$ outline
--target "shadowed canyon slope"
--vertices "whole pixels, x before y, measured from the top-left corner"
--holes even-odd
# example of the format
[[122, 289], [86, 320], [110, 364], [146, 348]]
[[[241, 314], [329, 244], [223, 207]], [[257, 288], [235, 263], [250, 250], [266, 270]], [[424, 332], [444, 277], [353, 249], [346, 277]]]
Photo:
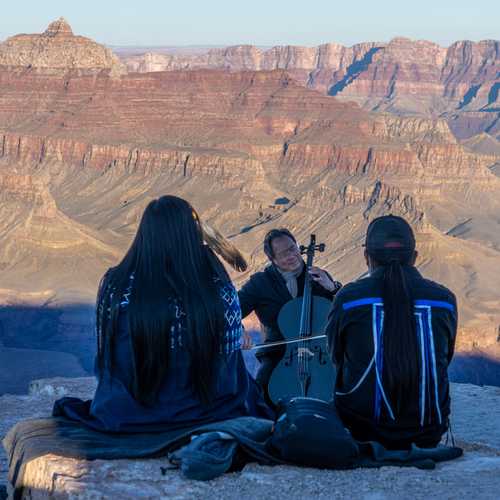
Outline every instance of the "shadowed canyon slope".
[[[328, 248], [318, 261], [342, 281], [350, 280], [364, 272], [361, 243], [369, 220], [383, 213], [399, 213], [412, 222], [418, 233], [420, 268], [430, 277], [448, 285], [459, 297], [461, 316], [460, 350], [499, 357], [500, 291], [500, 179], [496, 170], [500, 159], [495, 150], [482, 153], [458, 143], [445, 120], [374, 113], [302, 85], [284, 71], [234, 71], [202, 70], [119, 74], [110, 70], [95, 67], [82, 55], [82, 72], [77, 58], [71, 67], [48, 71], [42, 63], [0, 65], [0, 300], [5, 304], [25, 304], [51, 307], [92, 302], [101, 273], [118, 260], [129, 244], [145, 204], [153, 197], [170, 192], [190, 199], [204, 218], [214, 223], [248, 254], [254, 270], [264, 263], [260, 242], [268, 228], [287, 225], [304, 241], [313, 230]], [[52, 60], [58, 48], [49, 44], [41, 61]], [[89, 327], [76, 315], [69, 332]]]
[[285, 69], [299, 83], [345, 100], [355, 101], [368, 110], [384, 110], [402, 115], [413, 114], [434, 116], [442, 115], [446, 117], [458, 137], [465, 138], [484, 131], [499, 139], [500, 132], [500, 41], [484, 40], [479, 42], [457, 41], [447, 48], [428, 41], [416, 41], [405, 38], [396, 38], [387, 43], [375, 42], [361, 43], [348, 47], [333, 42], [315, 47], [281, 46], [263, 49], [248, 45], [208, 50], [201, 54], [156, 53], [152, 51], [144, 54], [121, 57], [129, 70], [144, 72], [185, 69], [215, 68], [236, 71]]

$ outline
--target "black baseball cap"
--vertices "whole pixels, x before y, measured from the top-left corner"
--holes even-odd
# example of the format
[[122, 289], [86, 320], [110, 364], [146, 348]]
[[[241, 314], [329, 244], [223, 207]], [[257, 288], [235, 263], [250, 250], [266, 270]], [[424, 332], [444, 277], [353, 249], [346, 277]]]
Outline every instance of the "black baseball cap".
[[396, 257], [401, 257], [410, 256], [415, 249], [415, 237], [412, 229], [408, 222], [401, 217], [392, 214], [375, 218], [369, 225], [367, 230], [365, 246], [368, 254], [382, 261]]

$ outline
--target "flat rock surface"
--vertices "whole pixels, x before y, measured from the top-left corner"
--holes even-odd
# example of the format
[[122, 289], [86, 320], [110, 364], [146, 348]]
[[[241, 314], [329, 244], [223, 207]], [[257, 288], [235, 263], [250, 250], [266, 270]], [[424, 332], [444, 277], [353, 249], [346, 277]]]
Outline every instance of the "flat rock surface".
[[[54, 401], [64, 396], [69, 395], [85, 399], [92, 398], [95, 388], [95, 379], [90, 377], [72, 379], [68, 378], [41, 379], [31, 382], [28, 395], [15, 395], [7, 394], [0, 397], [0, 441], [6, 435], [9, 429], [22, 420], [46, 417], [51, 414]], [[4, 449], [0, 445], [0, 484], [6, 484], [8, 467]]]
[[[359, 469], [351, 471], [332, 471], [293, 467], [265, 467], [254, 464], [246, 466], [242, 472], [229, 474], [209, 482], [186, 481], [177, 471], [168, 471], [162, 475], [161, 467], [167, 466], [166, 459], [97, 461], [89, 462], [48, 455], [37, 459], [28, 464], [25, 478], [31, 489], [31, 498], [136, 498], [140, 497], [249, 499], [273, 495], [273, 499], [314, 497], [323, 498], [382, 499], [442, 497], [451, 499], [470, 495], [476, 498], [497, 498], [500, 484], [500, 388], [456, 384], [452, 385], [453, 410], [453, 430], [458, 443], [466, 450], [463, 458], [438, 465], [434, 471], [424, 471], [412, 468], [385, 467], [380, 469]], [[0, 398], [0, 433], [2, 437], [15, 422], [23, 419], [48, 415], [54, 400], [66, 394], [90, 397], [96, 384], [92, 378], [80, 379], [59, 379], [35, 381], [28, 396], [4, 396]], [[1, 483], [6, 481], [6, 464], [4, 454], [0, 463]]]

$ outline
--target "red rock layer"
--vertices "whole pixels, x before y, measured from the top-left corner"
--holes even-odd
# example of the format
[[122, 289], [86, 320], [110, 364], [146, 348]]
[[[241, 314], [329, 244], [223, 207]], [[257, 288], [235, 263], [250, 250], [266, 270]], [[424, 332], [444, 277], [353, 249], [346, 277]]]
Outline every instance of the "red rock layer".
[[458, 179], [464, 180], [473, 173], [477, 181], [494, 177], [485, 167], [495, 162], [494, 158], [465, 152], [457, 143], [444, 121], [369, 114], [356, 106], [299, 86], [282, 71], [223, 73], [211, 70], [164, 72], [129, 75], [113, 79], [105, 75], [87, 76], [63, 76], [45, 75], [32, 71], [0, 71], [0, 126], [6, 132], [0, 144], [0, 155], [41, 163], [51, 157], [65, 163], [100, 169], [113, 164], [129, 171], [140, 170], [144, 172], [162, 168], [180, 170], [185, 174], [196, 168], [205, 173], [228, 172], [238, 168], [252, 168], [261, 163], [279, 165], [282, 173], [298, 170], [302, 179], [330, 168], [350, 174], [369, 173], [376, 175], [394, 172], [400, 176], [423, 175], [430, 179], [445, 179], [451, 173]]
[[103, 76], [77, 76], [67, 75], [63, 78], [40, 74], [35, 71], [0, 71], [0, 126], [13, 131], [20, 129], [28, 133], [83, 139], [93, 143], [114, 143], [131, 142], [150, 146], [163, 145], [209, 148], [226, 144], [246, 142], [267, 144], [288, 137], [309, 126], [312, 122], [335, 117], [337, 136], [362, 135], [359, 124], [369, 116], [352, 104], [344, 104], [295, 84], [283, 71], [233, 73], [222, 76], [218, 71], [203, 71], [136, 74], [114, 79]]

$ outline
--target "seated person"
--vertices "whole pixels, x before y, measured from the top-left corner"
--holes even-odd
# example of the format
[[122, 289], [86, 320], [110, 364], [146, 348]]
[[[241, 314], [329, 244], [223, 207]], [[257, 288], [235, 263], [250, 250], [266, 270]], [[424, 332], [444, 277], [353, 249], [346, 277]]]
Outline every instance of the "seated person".
[[[97, 320], [98, 352], [96, 365], [98, 385], [87, 420], [88, 425], [103, 431], [132, 432], [162, 431], [248, 415], [263, 416], [259, 410], [264, 408], [257, 385], [247, 372], [240, 348], [242, 329], [238, 294], [219, 259], [204, 242], [204, 233], [197, 214], [188, 202], [173, 196], [164, 196], [149, 203], [143, 215], [134, 240], [123, 260], [104, 275], [100, 286], [97, 303]], [[242, 263], [246, 266], [243, 258], [234, 247]]]
[[[295, 237], [289, 230], [282, 228], [271, 230], [266, 234], [263, 245], [264, 251], [269, 261], [269, 265], [262, 271], [252, 275], [239, 292], [242, 313], [243, 319], [254, 311], [260, 321], [265, 338], [265, 342], [274, 342], [283, 340], [278, 324], [279, 313], [284, 305], [291, 300], [303, 295], [306, 273], [306, 266], [303, 260]], [[286, 350], [285, 346], [274, 346], [269, 348], [261, 349], [255, 356], [261, 361], [257, 375], [257, 381], [264, 391], [268, 404], [273, 405], [267, 394], [269, 381], [273, 371], [283, 357]], [[312, 295], [332, 300], [342, 285], [338, 282], [333, 280], [326, 271], [313, 266], [310, 270], [312, 281]]]
[[424, 278], [414, 266], [417, 255], [413, 231], [407, 222], [399, 217], [390, 215], [374, 219], [367, 229], [365, 255], [370, 275], [347, 285], [337, 295], [331, 310], [327, 330], [333, 360], [337, 367], [335, 403], [341, 417], [356, 439], [377, 441], [391, 449], [407, 449], [413, 443], [421, 447], [435, 447], [448, 427], [450, 408], [449, 383], [447, 369], [453, 355], [457, 328], [457, 309], [455, 295], [443, 286]]

